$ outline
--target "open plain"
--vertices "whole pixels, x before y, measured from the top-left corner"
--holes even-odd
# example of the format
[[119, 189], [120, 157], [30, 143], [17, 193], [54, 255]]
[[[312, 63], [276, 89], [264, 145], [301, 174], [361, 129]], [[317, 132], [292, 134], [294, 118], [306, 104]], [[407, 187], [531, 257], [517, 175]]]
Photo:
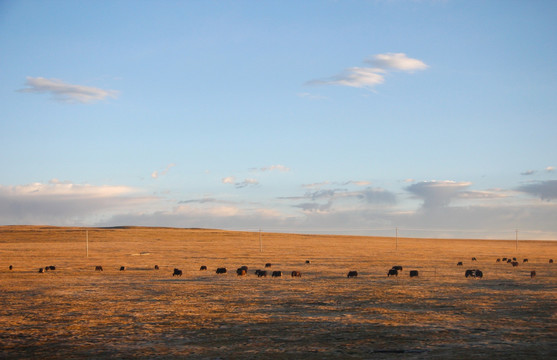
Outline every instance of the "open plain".
[[[557, 355], [557, 263], [549, 263], [550, 258], [557, 260], [557, 241], [521, 241], [517, 244], [513, 241], [414, 239], [369, 237], [284, 234], [193, 229], [153, 228], [65, 228], [30, 226], [2, 226], [0, 232], [0, 359], [112, 358], [265, 359], [458, 358], [546, 359]], [[483, 279], [464, 277], [466, 269], [482, 269]], [[387, 277], [387, 272], [394, 264], [404, 267], [398, 276]], [[496, 260], [504, 257], [517, 257], [518, 266]], [[236, 268], [248, 266], [247, 276], [237, 276]], [[258, 269], [269, 271], [268, 277], [258, 277], [253, 272]], [[228, 272], [219, 276], [214, 272], [219, 267], [226, 267]], [[409, 270], [419, 270], [419, 277], [409, 278]], [[346, 278], [351, 269], [359, 272], [356, 278]], [[282, 271], [282, 277], [270, 277], [271, 271]], [[300, 270], [302, 277], [292, 278], [289, 273]], [[174, 267], [183, 271], [182, 276], [173, 276]], [[55, 270], [38, 271], [47, 266], [55, 266]]]

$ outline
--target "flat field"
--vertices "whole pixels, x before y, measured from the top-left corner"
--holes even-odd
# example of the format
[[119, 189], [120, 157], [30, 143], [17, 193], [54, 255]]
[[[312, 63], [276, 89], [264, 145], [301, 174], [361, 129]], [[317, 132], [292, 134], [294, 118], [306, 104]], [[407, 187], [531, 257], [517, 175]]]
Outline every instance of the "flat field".
[[[384, 359], [468, 358], [545, 359], [557, 357], [557, 263], [549, 264], [549, 258], [557, 259], [557, 241], [520, 241], [517, 250], [515, 241], [398, 239], [398, 250], [393, 238], [255, 233], [192, 229], [146, 228], [73, 228], [0, 226], [0, 359], [114, 358], [263, 359]], [[253, 271], [264, 268], [267, 262], [273, 265], [266, 270], [284, 272], [281, 278], [258, 278]], [[464, 278], [465, 269], [481, 269], [484, 275], [482, 279]], [[387, 277], [387, 271], [394, 265], [404, 266], [398, 277]], [[517, 268], [495, 259], [515, 256], [519, 262]], [[235, 269], [244, 265], [249, 267], [247, 276], [237, 276]], [[227, 267], [228, 273], [220, 276], [215, 273], [216, 267]], [[56, 265], [56, 270], [39, 273], [37, 269]], [[346, 278], [349, 270], [358, 270], [358, 278]], [[172, 276], [174, 267], [183, 270], [182, 277]], [[302, 272], [302, 278], [291, 278], [293, 269]], [[419, 277], [410, 278], [408, 270], [419, 270]], [[208, 271], [199, 271], [201, 265], [207, 265]], [[532, 270], [536, 270], [537, 277], [529, 277]], [[99, 264], [104, 271], [94, 271]]]

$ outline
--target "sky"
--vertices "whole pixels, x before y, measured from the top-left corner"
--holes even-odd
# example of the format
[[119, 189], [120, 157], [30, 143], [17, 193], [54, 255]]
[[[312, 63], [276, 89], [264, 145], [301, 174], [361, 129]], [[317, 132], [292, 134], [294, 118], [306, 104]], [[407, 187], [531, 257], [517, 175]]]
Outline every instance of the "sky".
[[383, 236], [506, 239], [557, 239], [557, 1], [395, 0], [341, 1], [0, 1], [0, 225], [25, 224], [72, 226], [106, 226], [129, 225], [214, 228], [240, 230]]

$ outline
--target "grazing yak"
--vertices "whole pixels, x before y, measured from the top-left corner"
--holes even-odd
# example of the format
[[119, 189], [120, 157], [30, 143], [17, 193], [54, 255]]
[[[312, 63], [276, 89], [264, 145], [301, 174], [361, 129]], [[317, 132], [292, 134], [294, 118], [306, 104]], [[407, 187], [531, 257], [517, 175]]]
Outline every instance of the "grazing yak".
[[357, 277], [358, 276], [358, 272], [356, 271], [349, 271], [347, 275], [348, 279], [349, 278]]
[[472, 260], [473, 261], [477, 261], [476, 257], [472, 257], [471, 261]]
[[155, 265], [154, 268], [155, 270], [159, 270], [159, 266], [157, 265]]
[[13, 270], [13, 266], [11, 265], [9, 265], [9, 270]]
[[125, 271], [125, 266], [121, 266], [120, 269], [120, 271]]
[[403, 267], [401, 266], [393, 266], [392, 269], [394, 269], [398, 271], [402, 271], [403, 269]]
[[506, 262], [507, 260], [506, 256], [505, 258], [504, 256], [502, 259], [503, 262]]
[[508, 258], [510, 259], [507, 259], [507, 263], [512, 263], [512, 259]]
[[388, 277], [393, 276], [398, 276], [398, 270], [394, 268], [393, 268], [389, 270], [387, 275]]
[[272, 273], [272, 277], [282, 277], [282, 272], [280, 271], [273, 271]]
[[206, 271], [207, 270], [207, 266], [203, 265], [200, 267], [200, 271]]
[[512, 258], [513, 261], [517, 261], [517, 258], [515, 257]]
[[306, 260], [305, 263], [306, 264], [311, 264], [311, 261], [310, 260]]
[[239, 269], [245, 270], [247, 273], [248, 269], [248, 266], [241, 266]]
[[553, 263], [553, 259], [549, 259], [549, 263]]
[[463, 266], [463, 261], [462, 263], [461, 261], [457, 263], [457, 266]]
[[255, 273], [258, 277], [267, 277], [267, 271], [265, 270], [256, 270]]
[[227, 273], [227, 269], [223, 267], [221, 268], [217, 268], [216, 270], [216, 274], [223, 274]]
[[95, 266], [95, 271], [103, 271], [103, 267], [101, 266]]
[[44, 269], [43, 268], [39, 268], [38, 272], [41, 273], [45, 272], [44, 271]]
[[242, 276], [246, 275], [246, 270], [242, 268], [238, 268], [236, 272], [237, 272], [237, 276]]
[[496, 261], [497, 263], [501, 262], [501, 259], [499, 258], [498, 257]]
[[179, 276], [181, 277], [183, 273], [183, 271], [179, 269], [175, 268], [174, 269], [172, 276]]
[[511, 263], [513, 267], [516, 267], [520, 264], [516, 261], [515, 261], [511, 262]]
[[472, 269], [474, 270], [466, 270], [465, 275], [465, 277], [481, 278], [483, 277], [483, 273], [482, 271], [477, 269]]
[[418, 277], [419, 273], [418, 270], [411, 270], [409, 274], [410, 277]]
[[301, 275], [302, 277], [301, 272], [297, 271], [293, 271], [292, 270], [291, 277], [301, 277]]
[[270, 263], [266, 263], [265, 266], [265, 268], [269, 268], [273, 265]]
[[523, 263], [525, 263], [529, 261], [527, 258], [524, 258], [523, 261]]
[[533, 278], [536, 276], [536, 271], [534, 270], [532, 270], [530, 274], [530, 277]]

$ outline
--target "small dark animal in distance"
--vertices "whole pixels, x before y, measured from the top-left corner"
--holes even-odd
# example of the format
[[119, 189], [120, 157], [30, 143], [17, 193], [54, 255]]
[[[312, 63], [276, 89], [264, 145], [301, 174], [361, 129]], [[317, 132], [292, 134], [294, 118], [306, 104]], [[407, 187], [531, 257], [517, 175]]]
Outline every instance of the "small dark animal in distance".
[[266, 263], [265, 266], [265, 268], [269, 268], [273, 265], [270, 263]]
[[223, 274], [227, 273], [227, 269], [223, 267], [224, 268], [217, 268], [216, 273], [217, 274]]
[[513, 261], [517, 261], [517, 258], [515, 257], [512, 258]]
[[159, 270], [159, 266], [157, 265], [155, 265], [154, 268], [155, 270]]
[[516, 261], [515, 261], [511, 262], [511, 263], [513, 267], [516, 267], [520, 264]]
[[501, 259], [499, 258], [497, 258], [496, 262], [501, 262]]
[[398, 270], [393, 268], [394, 269], [391, 269], [389, 270], [387, 275], [388, 277], [393, 276], [398, 276]]
[[472, 269], [470, 270], [466, 270], [465, 275], [465, 277], [482, 278], [483, 276], [483, 272], [480, 270], [476, 269]]
[[203, 265], [201, 266], [200, 267], [200, 271], [206, 271], [207, 270], [207, 266]]
[[247, 273], [248, 269], [248, 266], [241, 266], [239, 269], [245, 270]]
[[282, 272], [280, 271], [273, 271], [272, 273], [272, 277], [282, 277]]
[[505, 258], [504, 256], [502, 259], [503, 262], [506, 262], [507, 260], [506, 256]]
[[419, 273], [417, 270], [411, 270], [409, 274], [410, 277], [418, 277]]
[[554, 262], [553, 259], [549, 259], [549, 263], [553, 263]]
[[38, 272], [41, 273], [45, 272], [44, 271], [44, 269], [43, 268], [39, 268]]
[[9, 270], [13, 270], [13, 266], [11, 265], [9, 265]]
[[533, 278], [536, 276], [536, 271], [534, 270], [530, 272], [530, 277]]
[[524, 258], [523, 261], [523, 263], [525, 263], [529, 261], [527, 258]]
[[183, 273], [183, 271], [179, 269], [175, 268], [174, 269], [172, 276], [179, 276], [181, 277]]
[[512, 263], [512, 259], [508, 258], [510, 259], [507, 259], [507, 263]]
[[356, 271], [349, 271], [347, 275], [348, 278], [356, 277], [358, 276], [358, 272]]
[[236, 270], [238, 276], [242, 276], [246, 275], [246, 270], [242, 269], [243, 268], [238, 268], [237, 271]]
[[103, 271], [103, 267], [101, 266], [95, 266], [95, 271]]
[[398, 271], [402, 271], [403, 269], [403, 267], [401, 266], [394, 266], [391, 268]]
[[311, 261], [310, 260], [306, 260], [305, 263], [306, 264], [311, 264]]
[[476, 257], [472, 257], [471, 261], [472, 260], [473, 261], [477, 261]]
[[121, 266], [120, 269], [120, 271], [125, 271], [125, 266]]
[[301, 277], [301, 275], [302, 277], [301, 272], [297, 271], [293, 271], [292, 270], [291, 277]]
[[265, 270], [256, 270], [255, 273], [258, 277], [266, 277], [267, 275], [267, 271]]
[[459, 262], [458, 261], [457, 266], [463, 266], [463, 262]]

